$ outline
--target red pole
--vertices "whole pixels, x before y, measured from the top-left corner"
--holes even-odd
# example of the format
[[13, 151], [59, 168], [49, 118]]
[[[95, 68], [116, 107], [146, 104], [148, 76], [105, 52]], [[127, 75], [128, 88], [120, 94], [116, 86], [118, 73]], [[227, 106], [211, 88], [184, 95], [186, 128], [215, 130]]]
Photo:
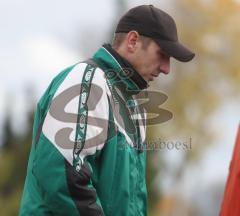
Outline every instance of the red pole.
[[229, 169], [229, 173], [226, 185], [222, 204], [221, 209], [220, 216], [240, 216], [240, 126], [239, 124], [237, 136], [232, 158]]

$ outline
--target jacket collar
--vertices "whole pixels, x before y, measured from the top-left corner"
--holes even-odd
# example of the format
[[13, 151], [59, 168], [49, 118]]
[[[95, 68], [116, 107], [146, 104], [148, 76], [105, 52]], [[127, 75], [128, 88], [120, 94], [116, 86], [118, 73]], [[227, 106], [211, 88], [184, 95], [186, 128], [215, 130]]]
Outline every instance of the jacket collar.
[[117, 84], [121, 85], [124, 84], [127, 86], [127, 91], [131, 94], [136, 94], [140, 92], [142, 90], [148, 87], [147, 83], [142, 77], [133, 67], [128, 61], [121, 56], [112, 48], [110, 44], [104, 44], [95, 54], [93, 57], [94, 61], [107, 73], [107, 78], [109, 74], [109, 73], [113, 72], [116, 73], [117, 77], [118, 77], [117, 82], [114, 83], [114, 85]]

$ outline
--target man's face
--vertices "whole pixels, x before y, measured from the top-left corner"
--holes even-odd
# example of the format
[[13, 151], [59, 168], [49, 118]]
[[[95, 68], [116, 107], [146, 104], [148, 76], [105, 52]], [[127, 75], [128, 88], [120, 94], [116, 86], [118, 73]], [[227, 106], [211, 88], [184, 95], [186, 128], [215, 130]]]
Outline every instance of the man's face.
[[155, 41], [151, 40], [149, 43], [149, 45], [145, 48], [142, 47], [142, 41], [135, 53], [135, 57], [133, 58], [131, 63], [134, 67], [139, 73], [147, 82], [152, 81], [161, 73], [168, 74], [170, 69], [170, 57], [162, 51]]

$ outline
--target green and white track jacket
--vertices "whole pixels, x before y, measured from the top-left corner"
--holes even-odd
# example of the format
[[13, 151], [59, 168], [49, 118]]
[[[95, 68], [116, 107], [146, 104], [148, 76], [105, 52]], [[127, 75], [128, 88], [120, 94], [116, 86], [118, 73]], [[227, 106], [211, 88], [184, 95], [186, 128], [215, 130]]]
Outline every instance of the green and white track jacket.
[[104, 45], [94, 55], [92, 61], [81, 62], [66, 69], [56, 76], [38, 103], [34, 122], [32, 147], [30, 154], [27, 172], [20, 210], [20, 216], [43, 216], [47, 215], [66, 216], [143, 216], [147, 215], [147, 194], [145, 178], [146, 153], [144, 147], [146, 126], [145, 122], [146, 114], [139, 104], [136, 95], [143, 89], [147, 87], [147, 83], [133, 68], [108, 45]]

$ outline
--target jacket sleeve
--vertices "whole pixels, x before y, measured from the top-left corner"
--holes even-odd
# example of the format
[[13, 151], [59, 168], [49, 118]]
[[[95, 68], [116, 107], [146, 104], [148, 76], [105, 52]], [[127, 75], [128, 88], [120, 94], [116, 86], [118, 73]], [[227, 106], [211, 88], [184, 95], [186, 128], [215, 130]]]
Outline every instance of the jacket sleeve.
[[[97, 177], [95, 160], [102, 150], [107, 139], [108, 129], [109, 105], [106, 89], [106, 82], [104, 76], [104, 72], [89, 65], [80, 64], [70, 73], [59, 87], [52, 100], [42, 128], [42, 134], [40, 141], [45, 139], [49, 141], [57, 152], [49, 156], [44, 155], [46, 162], [38, 161], [44, 164], [46, 170], [50, 162], [55, 164], [54, 170], [48, 174], [53, 180], [52, 184], [47, 180], [42, 178], [42, 173], [47, 170], [35, 172], [40, 176], [39, 182], [45, 182], [43, 188], [55, 188], [51, 193], [51, 197], [54, 197], [54, 207], [50, 207], [52, 212], [60, 214], [58, 206], [65, 209], [70, 209], [68, 215], [76, 215], [71, 212], [71, 207], [67, 203], [74, 203], [79, 215], [90, 216], [100, 216], [105, 215], [101, 205], [101, 200], [98, 194], [97, 185]], [[60, 157], [63, 158], [64, 174], [62, 170], [62, 164], [58, 161]], [[62, 182], [57, 176], [63, 176], [66, 181]], [[45, 189], [45, 197], [50, 192]], [[81, 82], [79, 82], [79, 75], [83, 75], [80, 78]], [[53, 204], [52, 199], [47, 199]], [[57, 177], [53, 179], [52, 175]], [[36, 148], [40, 148], [41, 144]]]
[[[94, 160], [97, 156], [97, 152], [101, 151], [107, 138], [108, 126], [109, 106], [105, 89], [105, 84], [103, 77], [103, 71], [99, 70], [94, 74], [96, 67], [92, 72], [92, 67], [88, 65], [83, 75], [78, 104], [78, 111], [74, 145], [73, 152], [73, 156], [72, 165], [66, 162], [67, 180], [69, 188], [69, 191], [77, 206], [81, 215], [104, 215], [99, 197], [95, 185], [96, 184], [96, 173], [92, 173], [96, 170]], [[93, 179], [93, 174], [95, 178]]]

